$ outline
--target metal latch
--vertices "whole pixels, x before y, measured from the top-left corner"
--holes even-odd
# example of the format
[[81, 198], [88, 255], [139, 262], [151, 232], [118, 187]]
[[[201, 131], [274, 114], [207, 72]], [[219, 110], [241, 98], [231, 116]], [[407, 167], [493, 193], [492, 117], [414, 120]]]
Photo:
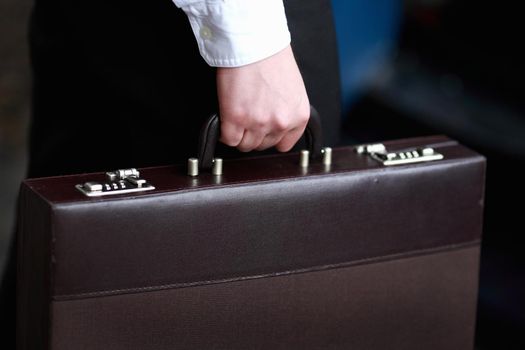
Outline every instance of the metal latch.
[[141, 179], [139, 171], [134, 168], [128, 169], [121, 169], [111, 172], [106, 173], [106, 182], [87, 182], [83, 184], [77, 184], [75, 187], [87, 196], [91, 197], [135, 192], [152, 190], [156, 188], [148, 183], [145, 179]]
[[443, 155], [437, 152], [432, 147], [418, 148], [394, 152], [388, 152], [383, 144], [379, 143], [377, 144], [361, 145], [356, 148], [356, 153], [368, 155], [385, 166], [399, 165], [413, 163], [426, 162], [444, 159]]

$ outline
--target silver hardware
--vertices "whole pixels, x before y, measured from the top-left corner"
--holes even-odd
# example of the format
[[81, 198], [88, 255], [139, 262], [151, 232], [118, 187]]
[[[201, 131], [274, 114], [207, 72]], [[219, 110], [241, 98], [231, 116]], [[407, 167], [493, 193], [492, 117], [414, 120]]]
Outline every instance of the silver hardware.
[[222, 175], [223, 171], [223, 162], [222, 158], [214, 158], [213, 161], [212, 174], [218, 176]]
[[386, 148], [383, 144], [379, 143], [376, 144], [362, 145], [356, 147], [356, 149], [357, 153], [361, 154], [365, 154], [380, 153], [386, 152]]
[[429, 156], [434, 154], [434, 149], [430, 148], [425, 148], [422, 150], [422, 154], [426, 156]]
[[88, 191], [93, 192], [102, 191], [103, 187], [103, 185], [99, 183], [95, 182], [86, 182], [84, 185], [84, 186]]
[[395, 152], [387, 152], [386, 147], [382, 144], [372, 144], [366, 145], [357, 146], [356, 153], [368, 155], [375, 160], [380, 162], [385, 166], [399, 165], [440, 160], [444, 158], [444, 156], [433, 149], [429, 147], [412, 149]]
[[140, 177], [140, 174], [138, 170], [134, 168], [129, 168], [131, 169], [121, 169], [111, 172], [106, 172], [106, 176], [107, 180], [112, 182], [114, 181], [123, 180], [128, 177], [136, 177], [136, 178]]
[[300, 155], [300, 166], [304, 168], [309, 166], [309, 151], [307, 150], [301, 150]]
[[197, 158], [189, 158], [188, 161], [188, 175], [191, 176], [198, 176], [199, 174], [199, 163]]
[[[127, 180], [133, 184], [138, 188], [142, 188], [146, 183], [146, 180], [132, 177], [130, 177], [125, 180]], [[114, 185], [116, 185], [115, 183]]]
[[331, 165], [332, 161], [332, 148], [328, 147], [326, 147], [322, 149], [323, 159], [323, 164], [326, 165]]
[[139, 171], [134, 168], [129, 169], [121, 169], [111, 172], [106, 173], [106, 182], [98, 182], [90, 181], [83, 184], [77, 184], [75, 187], [81, 192], [90, 197], [120, 194], [152, 190], [156, 188], [148, 183], [145, 179], [141, 179]]

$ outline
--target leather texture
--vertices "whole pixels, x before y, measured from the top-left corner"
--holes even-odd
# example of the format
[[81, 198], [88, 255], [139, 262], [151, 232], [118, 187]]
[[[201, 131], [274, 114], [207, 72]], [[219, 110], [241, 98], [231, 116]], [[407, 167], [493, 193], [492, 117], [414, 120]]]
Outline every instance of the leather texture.
[[[199, 167], [204, 170], [210, 170], [213, 165], [213, 161], [215, 154], [215, 147], [218, 143], [220, 136], [220, 116], [217, 114], [213, 114], [205, 122], [202, 127], [199, 139], [199, 147], [198, 151]], [[310, 157], [313, 159], [320, 157], [323, 143], [323, 138], [321, 124], [321, 118], [316, 109], [312, 106], [310, 106], [310, 117], [303, 136], [306, 142], [307, 148], [310, 152]]]
[[53, 316], [51, 348], [58, 350], [81, 349], [129, 350], [214, 349], [244, 350], [249, 349], [316, 349], [320, 350], [337, 349], [368, 350], [372, 349], [457, 350], [473, 349], [476, 300], [479, 247], [468, 248], [356, 266], [315, 272], [151, 292], [52, 302], [51, 308]]
[[[28, 180], [23, 183], [21, 202], [27, 214], [36, 205], [42, 213], [40, 220], [23, 225], [19, 234], [23, 269], [19, 289], [27, 296], [21, 300], [21, 335], [40, 327], [47, 338], [45, 347], [18, 347], [28, 349], [104, 348], [113, 349], [214, 348], [383, 349], [390, 338], [399, 349], [463, 349], [472, 347], [484, 193], [485, 158], [453, 141], [440, 136], [396, 141], [385, 143], [390, 151], [431, 145], [446, 157], [442, 161], [385, 168], [370, 157], [357, 154], [352, 146], [333, 149], [333, 164], [328, 167], [316, 161], [305, 170], [298, 165], [298, 153], [225, 161], [223, 177], [205, 173], [195, 178], [187, 177], [183, 165], [141, 169], [141, 175], [156, 187], [155, 191], [109, 197], [88, 198], [74, 188], [75, 184], [104, 178], [100, 173]], [[29, 318], [31, 308], [46, 316], [39, 321]], [[36, 264], [44, 265], [31, 280], [27, 276]], [[49, 249], [42, 255], [31, 253], [41, 245]], [[40, 302], [28, 303], [31, 294]], [[47, 280], [39, 288], [37, 280]]]
[[49, 349], [49, 338], [50, 314], [49, 301], [51, 297], [52, 272], [51, 267], [52, 254], [51, 250], [52, 240], [52, 229], [53, 223], [51, 206], [42, 198], [26, 187], [22, 186], [19, 197], [18, 224], [17, 222], [18, 234], [17, 291], [16, 343], [17, 349]]

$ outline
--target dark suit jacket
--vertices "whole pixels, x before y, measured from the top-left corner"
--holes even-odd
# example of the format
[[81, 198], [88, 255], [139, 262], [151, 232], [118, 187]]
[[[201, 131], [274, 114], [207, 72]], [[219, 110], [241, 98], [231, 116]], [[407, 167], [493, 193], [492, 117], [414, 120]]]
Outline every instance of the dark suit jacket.
[[[182, 162], [188, 157], [196, 155], [199, 130], [204, 119], [217, 109], [215, 82], [215, 69], [208, 66], [201, 58], [186, 15], [168, 0], [100, 0], [86, 1], [54, 0], [36, 0], [30, 23], [30, 44], [34, 83], [28, 177], [112, 170], [120, 168], [152, 166]], [[284, 0], [295, 54], [303, 75], [311, 102], [321, 114], [326, 145], [334, 145], [337, 141], [340, 117], [339, 74], [335, 37], [331, 13], [330, 0]], [[7, 323], [3, 329], [14, 336], [16, 260], [13, 239], [0, 295], [0, 317]], [[216, 153], [240, 156], [236, 151], [220, 146]]]
[[[34, 97], [30, 155], [29, 177], [166, 164], [183, 161], [196, 153], [198, 133], [204, 119], [217, 109], [215, 81], [215, 69], [206, 65], [200, 55], [186, 15], [169, 0], [134, 1], [98, 0], [86, 2], [37, 0], [31, 23], [31, 49], [34, 72]], [[319, 111], [323, 119], [326, 143], [332, 145], [337, 141], [339, 125], [339, 74], [334, 31], [329, 0], [286, 0], [285, 5], [292, 37], [292, 45], [305, 81], [311, 102]]]

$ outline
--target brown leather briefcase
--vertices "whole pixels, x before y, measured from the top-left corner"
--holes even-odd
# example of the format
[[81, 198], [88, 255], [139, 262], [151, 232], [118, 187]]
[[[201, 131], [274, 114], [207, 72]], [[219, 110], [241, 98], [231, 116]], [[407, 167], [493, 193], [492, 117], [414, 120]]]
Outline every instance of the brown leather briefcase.
[[199, 161], [190, 160], [188, 166], [171, 166], [25, 180], [20, 194], [17, 349], [77, 350], [82, 349], [383, 349], [473, 349], [485, 165], [484, 157], [443, 136], [399, 140], [381, 144], [321, 149], [316, 126], [309, 125], [309, 152], [294, 153], [232, 160], [211, 160], [218, 130], [216, 118], [204, 130]]

